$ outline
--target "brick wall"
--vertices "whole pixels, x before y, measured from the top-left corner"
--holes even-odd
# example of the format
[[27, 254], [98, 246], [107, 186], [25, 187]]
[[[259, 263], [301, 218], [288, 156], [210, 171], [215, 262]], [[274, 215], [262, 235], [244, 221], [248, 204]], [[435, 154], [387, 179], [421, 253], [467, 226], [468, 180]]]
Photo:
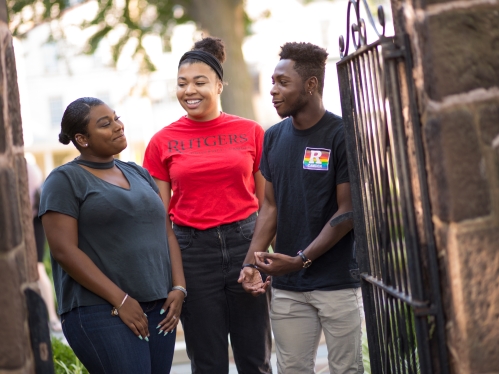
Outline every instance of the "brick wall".
[[23, 291], [27, 288], [37, 289], [36, 281], [38, 277], [36, 265], [36, 252], [33, 234], [31, 211], [28, 193], [26, 165], [24, 154], [18, 89], [12, 38], [6, 23], [5, 1], [0, 1], [0, 283], [1, 287], [0, 298], [0, 374], [15, 373], [34, 373], [34, 364], [30, 344], [26, 302]]
[[442, 292], [447, 322], [447, 343], [453, 373], [499, 373], [499, 0], [448, 1], [442, 0], [393, 0], [392, 4], [397, 33], [409, 33], [414, 61], [413, 77], [416, 87], [421, 118], [434, 226], [442, 277]]

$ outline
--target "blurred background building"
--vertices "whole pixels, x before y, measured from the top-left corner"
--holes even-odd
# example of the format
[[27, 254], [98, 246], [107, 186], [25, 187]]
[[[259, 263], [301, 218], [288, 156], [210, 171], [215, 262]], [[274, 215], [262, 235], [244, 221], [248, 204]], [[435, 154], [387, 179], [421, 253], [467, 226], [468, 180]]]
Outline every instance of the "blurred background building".
[[[151, 35], [144, 37], [143, 44], [156, 70], [152, 72], [143, 72], [139, 59], [132, 57], [136, 46], [132, 41], [127, 42], [115, 64], [110, 47], [120, 35], [119, 27], [101, 40], [94, 54], [84, 54], [92, 29], [81, 29], [80, 24], [93, 18], [98, 10], [98, 1], [85, 1], [71, 0], [71, 7], [65, 10], [61, 18], [40, 24], [25, 33], [24, 37], [15, 39], [14, 46], [16, 56], [25, 146], [28, 161], [36, 162], [46, 176], [54, 168], [76, 157], [77, 153], [72, 145], [65, 146], [58, 142], [60, 123], [65, 107], [75, 99], [85, 96], [98, 97], [110, 105], [123, 120], [128, 140], [128, 148], [118, 156], [124, 160], [134, 161], [141, 164], [144, 151], [151, 136], [161, 128], [178, 119], [184, 113], [176, 98], [176, 76], [179, 57], [203, 36], [193, 22], [175, 26], [172, 31], [169, 45], [166, 49], [160, 37]], [[243, 53], [252, 81], [255, 118], [265, 129], [279, 121], [271, 102], [270, 90], [272, 72], [279, 58], [280, 46], [289, 41], [311, 42], [327, 49], [329, 53], [324, 94], [324, 101], [328, 110], [341, 114], [335, 63], [339, 60], [338, 37], [345, 33], [347, 0], [323, 1], [273, 0], [247, 0], [245, 6], [246, 13], [251, 20], [250, 35], [244, 39]], [[230, 80], [225, 90], [231, 92]], [[368, 41], [376, 38], [368, 36]]]

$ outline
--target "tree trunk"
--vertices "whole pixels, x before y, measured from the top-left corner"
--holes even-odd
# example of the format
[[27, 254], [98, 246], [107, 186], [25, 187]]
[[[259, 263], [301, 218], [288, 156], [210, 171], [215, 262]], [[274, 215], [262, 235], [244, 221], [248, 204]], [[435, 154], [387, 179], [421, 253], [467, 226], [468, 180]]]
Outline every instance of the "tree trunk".
[[242, 53], [242, 44], [245, 36], [244, 13], [244, 7], [243, 0], [191, 0], [191, 6], [187, 9], [189, 14], [196, 23], [211, 36], [219, 37], [225, 42], [227, 58], [224, 67], [224, 81], [228, 83], [221, 96], [223, 110], [228, 113], [251, 119], [255, 119], [252, 98], [252, 81]]

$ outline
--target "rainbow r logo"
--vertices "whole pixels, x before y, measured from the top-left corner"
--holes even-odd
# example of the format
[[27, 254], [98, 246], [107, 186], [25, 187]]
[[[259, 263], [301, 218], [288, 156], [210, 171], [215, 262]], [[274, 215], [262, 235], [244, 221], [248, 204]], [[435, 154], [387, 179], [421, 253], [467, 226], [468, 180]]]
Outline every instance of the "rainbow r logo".
[[329, 161], [331, 150], [329, 149], [316, 148], [312, 148], [306, 147], [303, 162], [303, 168], [310, 170], [327, 171], [329, 166]]

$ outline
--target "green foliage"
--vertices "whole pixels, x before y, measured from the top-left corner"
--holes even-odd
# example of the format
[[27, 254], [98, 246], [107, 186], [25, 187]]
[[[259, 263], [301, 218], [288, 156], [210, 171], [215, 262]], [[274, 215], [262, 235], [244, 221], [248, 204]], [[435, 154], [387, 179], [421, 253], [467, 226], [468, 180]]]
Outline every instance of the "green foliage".
[[44, 266], [47, 274], [52, 285], [52, 289], [54, 293], [54, 304], [55, 310], [57, 310], [57, 301], [55, 295], [52, 266], [50, 256], [50, 252], [47, 241], [46, 243], [45, 241], [45, 247], [43, 261]]
[[53, 275], [51, 262], [50, 257], [50, 251], [48, 247], [48, 243], [46, 242], [45, 242], [45, 246], [43, 260], [44, 265], [48, 276], [52, 283], [53, 283]]
[[55, 369], [55, 374], [88, 374], [88, 371], [79, 360], [76, 356], [73, 351], [68, 345], [64, 344], [61, 340], [56, 338], [52, 338], [52, 343], [53, 357]]
[[[150, 34], [159, 35], [162, 39], [165, 50], [169, 50], [170, 38], [174, 26], [194, 21], [199, 25], [199, 13], [205, 11], [199, 9], [203, 2], [192, 0], [124, 0], [124, 2], [116, 0], [96, 0], [98, 4], [98, 10], [94, 18], [79, 25], [83, 29], [91, 27], [95, 30], [88, 40], [84, 52], [90, 55], [96, 51], [100, 42], [113, 30], [120, 26], [124, 26], [124, 31], [115, 44], [111, 46], [113, 59], [116, 64], [120, 56], [124, 46], [130, 39], [138, 42], [134, 57], [138, 57], [142, 64], [142, 70], [149, 71], [154, 71], [155, 67], [148, 56], [142, 43], [144, 37]], [[70, 2], [65, 0], [6, 0], [11, 19], [10, 26], [13, 35], [23, 37], [22, 26], [29, 25], [33, 27], [38, 24], [60, 18], [65, 10], [71, 7]], [[243, 24], [248, 35], [250, 31], [251, 19], [244, 13]], [[245, 0], [226, 0], [235, 6]], [[213, 11], [215, 18], [218, 13], [215, 8]], [[48, 39], [52, 40], [56, 38], [52, 34]]]
[[362, 356], [363, 360], [364, 372], [366, 374], [371, 374], [370, 360], [368, 344], [367, 335], [365, 329], [363, 329], [362, 338]]
[[[415, 326], [415, 318], [413, 310], [410, 306], [405, 305], [396, 312], [388, 312], [388, 318], [382, 317], [382, 321], [385, 336], [381, 339], [384, 343], [381, 349], [381, 355], [388, 354], [391, 365], [394, 365], [400, 372], [409, 373], [421, 374]], [[369, 355], [367, 337], [363, 329], [363, 334], [362, 349], [365, 369], [365, 373], [369, 374], [371, 371], [369, 360]], [[390, 309], [387, 301], [386, 308]]]

